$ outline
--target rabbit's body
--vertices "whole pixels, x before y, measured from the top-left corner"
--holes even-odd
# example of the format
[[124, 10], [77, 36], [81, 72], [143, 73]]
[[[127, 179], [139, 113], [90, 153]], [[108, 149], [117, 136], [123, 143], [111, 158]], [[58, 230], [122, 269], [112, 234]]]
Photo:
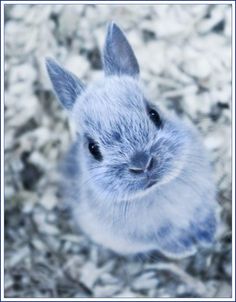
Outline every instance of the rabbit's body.
[[[207, 161], [201, 153], [202, 147], [201, 142], [197, 140], [195, 132], [192, 143], [199, 145], [194, 147], [195, 152], [192, 156], [193, 160], [192, 164], [188, 160], [188, 167], [182, 171], [179, 177], [166, 184], [156, 188], [152, 187], [139, 197], [116, 202], [110, 198], [105, 198], [98, 194], [93, 188], [93, 184], [89, 184], [83, 174], [83, 170], [80, 166], [81, 156], [79, 151], [81, 146], [78, 142], [73, 146], [65, 161], [63, 185], [65, 198], [72, 209], [72, 213], [75, 221], [92, 240], [111, 249], [121, 254], [132, 254], [154, 250], [160, 250], [166, 255], [174, 257], [181, 257], [191, 254], [195, 252], [195, 242], [206, 243], [212, 239], [215, 231], [215, 219], [212, 215], [215, 205], [215, 200], [214, 187], [211, 181], [211, 176]], [[191, 175], [196, 170], [200, 173], [198, 177]], [[202, 181], [201, 175], [206, 176], [205, 181]], [[196, 224], [195, 228], [191, 227]], [[73, 169], [74, 173], [70, 170]]]
[[199, 243], [207, 244], [213, 241], [216, 225], [215, 208], [215, 188], [211, 179], [210, 168], [197, 132], [185, 122], [166, 113], [146, 99], [138, 80], [139, 68], [131, 48], [121, 32], [115, 25], [111, 24], [108, 30], [103, 59], [106, 77], [86, 89], [77, 78], [50, 60], [48, 62], [48, 71], [58, 97], [62, 104], [69, 110], [71, 119], [75, 122], [79, 134], [66, 160], [64, 167], [64, 198], [70, 203], [75, 221], [91, 239], [108, 248], [121, 254], [132, 254], [158, 250], [171, 257], [181, 257], [192, 254]]

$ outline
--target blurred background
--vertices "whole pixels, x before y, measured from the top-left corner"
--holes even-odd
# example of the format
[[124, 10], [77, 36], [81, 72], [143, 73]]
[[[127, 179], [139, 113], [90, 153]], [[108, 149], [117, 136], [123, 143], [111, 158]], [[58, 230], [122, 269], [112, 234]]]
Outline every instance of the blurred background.
[[[16, 5], [6, 4], [5, 9], [5, 297], [58, 297], [62, 298], [85, 297], [163, 297], [231, 297], [231, 140], [231, 5], [204, 5], [110, 5]], [[46, 56], [54, 57], [85, 82], [89, 82], [101, 76], [100, 50], [104, 41], [107, 21], [115, 21], [125, 32], [134, 50], [140, 64], [141, 76], [150, 98], [184, 118], [190, 119], [201, 132], [213, 166], [218, 192], [218, 200], [221, 206], [221, 234], [216, 244], [209, 251], [200, 251], [195, 255], [179, 261], [169, 260], [163, 257], [126, 258], [118, 256], [94, 244], [81, 234], [74, 230], [69, 213], [63, 206], [57, 194], [58, 166], [72, 140], [66, 114], [58, 104], [53, 94], [45, 69], [44, 60]]]

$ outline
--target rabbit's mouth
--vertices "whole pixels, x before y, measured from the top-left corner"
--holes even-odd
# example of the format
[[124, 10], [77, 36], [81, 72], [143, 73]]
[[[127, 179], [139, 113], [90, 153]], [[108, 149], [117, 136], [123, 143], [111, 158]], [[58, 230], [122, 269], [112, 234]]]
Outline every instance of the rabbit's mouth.
[[146, 188], [148, 189], [149, 188], [156, 184], [158, 182], [156, 180], [153, 180], [149, 181], [149, 182]]

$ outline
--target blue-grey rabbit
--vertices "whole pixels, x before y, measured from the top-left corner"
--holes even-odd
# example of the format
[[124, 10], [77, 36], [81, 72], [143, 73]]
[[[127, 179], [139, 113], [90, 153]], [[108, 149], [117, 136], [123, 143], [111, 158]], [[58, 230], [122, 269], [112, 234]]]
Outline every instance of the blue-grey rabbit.
[[209, 245], [214, 241], [217, 224], [215, 187], [212, 180], [210, 167], [202, 144], [198, 134], [192, 126], [162, 110], [145, 96], [139, 81], [139, 65], [131, 47], [119, 27], [112, 22], [108, 26], [105, 44], [102, 56], [105, 77], [87, 87], [76, 76], [59, 65], [51, 59], [47, 59], [47, 69], [56, 94], [60, 102], [68, 112], [71, 120], [75, 123], [77, 132], [76, 140], [68, 154], [64, 167], [64, 199], [70, 202], [74, 218], [84, 232], [94, 241], [120, 254], [129, 254], [144, 253], [156, 250], [169, 257], [179, 258], [191, 255], [195, 252], [198, 245]]

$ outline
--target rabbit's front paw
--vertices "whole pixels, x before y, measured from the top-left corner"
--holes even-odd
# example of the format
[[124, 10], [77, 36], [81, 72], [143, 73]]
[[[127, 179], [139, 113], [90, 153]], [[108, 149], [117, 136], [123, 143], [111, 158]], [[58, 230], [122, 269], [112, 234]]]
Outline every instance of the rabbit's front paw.
[[196, 248], [194, 240], [190, 233], [184, 230], [175, 229], [171, 227], [162, 227], [164, 228], [160, 228], [158, 232], [158, 236], [159, 250], [165, 255], [172, 258], [181, 258], [192, 255], [196, 252]]
[[207, 216], [204, 217], [204, 219], [200, 219], [192, 222], [191, 225], [191, 231], [193, 234], [194, 239], [199, 243], [204, 245], [208, 245], [213, 243], [214, 242], [214, 238], [215, 236], [217, 223], [216, 222], [216, 218], [213, 212], [209, 212]]

